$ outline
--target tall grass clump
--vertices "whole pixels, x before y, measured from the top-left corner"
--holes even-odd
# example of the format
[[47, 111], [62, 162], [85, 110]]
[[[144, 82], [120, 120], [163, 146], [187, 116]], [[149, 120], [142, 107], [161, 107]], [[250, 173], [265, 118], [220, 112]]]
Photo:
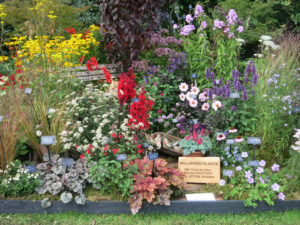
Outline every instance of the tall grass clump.
[[24, 117], [24, 113], [22, 113], [21, 107], [22, 98], [17, 90], [8, 90], [6, 96], [0, 97], [0, 106], [1, 104], [0, 113], [2, 117], [2, 121], [0, 123], [0, 170], [4, 170], [7, 165], [12, 162], [14, 158], [19, 135], [21, 135], [20, 129], [20, 122]]
[[288, 34], [278, 42], [279, 46], [274, 44], [269, 36], [262, 36], [261, 40], [264, 48], [259, 56], [262, 56], [256, 60], [260, 77], [256, 89], [256, 110], [259, 118], [256, 127], [256, 135], [262, 136], [262, 145], [260, 151], [261, 156], [270, 162], [274, 162], [286, 164], [289, 157], [289, 151], [291, 144], [294, 130], [297, 126], [297, 117], [300, 117], [294, 111], [295, 107], [299, 104], [299, 79], [300, 67], [299, 63], [300, 35]]

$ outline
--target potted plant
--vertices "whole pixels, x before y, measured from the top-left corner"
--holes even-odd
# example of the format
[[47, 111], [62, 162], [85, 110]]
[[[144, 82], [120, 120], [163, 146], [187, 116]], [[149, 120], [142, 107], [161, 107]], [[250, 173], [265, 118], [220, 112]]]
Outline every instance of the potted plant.
[[198, 133], [197, 129], [196, 125], [195, 125], [191, 134], [187, 136], [184, 137], [179, 143], [179, 147], [183, 149], [183, 155], [187, 156], [196, 157], [200, 157], [204, 156], [206, 152], [210, 150], [212, 146], [212, 144], [211, 140], [209, 136], [209, 132], [207, 130], [203, 129], [199, 132]]

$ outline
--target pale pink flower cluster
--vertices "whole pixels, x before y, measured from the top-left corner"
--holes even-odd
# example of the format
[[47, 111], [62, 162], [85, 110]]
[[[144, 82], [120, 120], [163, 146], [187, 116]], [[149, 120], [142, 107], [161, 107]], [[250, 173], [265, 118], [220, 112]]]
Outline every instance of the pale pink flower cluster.
[[[206, 92], [207, 91], [200, 93], [200, 89], [196, 86], [191, 86], [191, 88], [189, 88], [189, 85], [185, 83], [181, 83], [179, 86], [180, 91], [182, 92], [179, 96], [180, 100], [183, 101], [187, 100], [189, 103], [190, 107], [195, 108], [197, 107], [200, 102], [201, 102], [201, 110], [206, 111], [210, 110], [211, 107], [209, 103], [206, 102], [209, 98]], [[218, 108], [222, 107], [222, 103], [219, 101], [213, 101], [212, 106], [212, 107], [216, 112], [218, 109]], [[216, 98], [216, 96], [212, 96], [215, 98]], [[199, 98], [199, 102], [198, 100]]]

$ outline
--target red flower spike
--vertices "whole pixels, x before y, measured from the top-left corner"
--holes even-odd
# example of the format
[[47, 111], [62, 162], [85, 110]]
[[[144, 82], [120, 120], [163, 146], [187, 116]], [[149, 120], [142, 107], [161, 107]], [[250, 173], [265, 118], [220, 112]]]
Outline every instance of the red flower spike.
[[91, 154], [91, 153], [90, 149], [87, 149], [87, 153], [90, 154]]
[[90, 148], [88, 149], [93, 149], [93, 146], [91, 145], [87, 146]]
[[117, 138], [117, 135], [114, 133], [112, 133], [112, 137]]
[[85, 157], [84, 154], [81, 154], [80, 157], [82, 159]]

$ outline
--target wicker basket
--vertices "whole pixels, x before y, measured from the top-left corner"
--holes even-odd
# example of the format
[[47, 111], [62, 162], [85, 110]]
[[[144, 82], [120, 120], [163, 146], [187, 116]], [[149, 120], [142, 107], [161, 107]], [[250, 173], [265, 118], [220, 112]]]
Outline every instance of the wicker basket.
[[180, 151], [176, 151], [174, 148], [170, 147], [165, 147], [164, 144], [164, 140], [167, 139], [171, 143], [173, 143], [181, 140], [181, 138], [171, 135], [173, 131], [174, 131], [178, 128], [174, 128], [172, 129], [166, 133], [160, 132], [158, 132], [151, 134], [151, 138], [152, 140], [156, 138], [159, 134], [161, 137], [161, 148], [157, 149], [158, 151], [163, 153], [166, 154], [174, 156], [182, 156], [182, 148]]

